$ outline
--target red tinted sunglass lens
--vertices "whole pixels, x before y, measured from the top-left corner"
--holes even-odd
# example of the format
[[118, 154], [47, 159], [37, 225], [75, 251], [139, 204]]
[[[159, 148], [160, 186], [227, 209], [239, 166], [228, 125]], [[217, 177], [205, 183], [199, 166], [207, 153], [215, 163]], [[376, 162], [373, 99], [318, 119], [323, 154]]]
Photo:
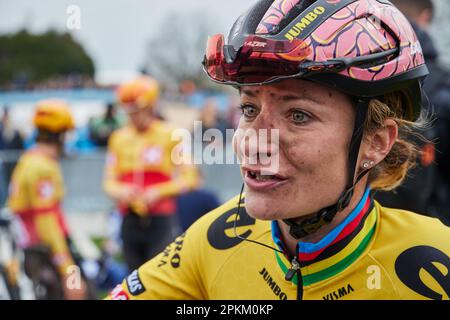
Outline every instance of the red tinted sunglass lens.
[[225, 41], [223, 35], [219, 34], [209, 38], [204, 62], [204, 66], [209, 77], [215, 81], [226, 83], [242, 85], [249, 84], [261, 84], [273, 81], [278, 78], [284, 78], [298, 75], [300, 62], [306, 58], [311, 49], [302, 40], [298, 39], [291, 41], [276, 40], [264, 38], [257, 36], [250, 36], [245, 40], [241, 49], [239, 50], [237, 59], [232, 63], [226, 63], [225, 59], [224, 50]]
[[223, 81], [225, 78], [223, 67], [224, 63], [224, 56], [223, 52], [224, 40], [224, 35], [218, 34], [208, 39], [205, 60], [205, 68], [207, 72], [210, 77], [217, 81]]

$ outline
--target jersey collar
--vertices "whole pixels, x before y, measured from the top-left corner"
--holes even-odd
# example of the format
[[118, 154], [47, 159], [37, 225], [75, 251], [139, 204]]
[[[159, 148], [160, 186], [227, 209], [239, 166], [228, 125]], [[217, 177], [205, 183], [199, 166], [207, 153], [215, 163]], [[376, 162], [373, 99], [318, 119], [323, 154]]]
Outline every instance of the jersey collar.
[[[299, 242], [297, 245], [297, 258], [300, 263], [303, 280], [305, 286], [330, 278], [344, 270], [359, 258], [368, 246], [375, 232], [377, 219], [377, 215], [371, 195], [371, 190], [367, 188], [362, 198], [354, 210], [337, 226], [322, 239], [318, 243]], [[281, 233], [277, 221], [272, 221], [272, 237], [274, 242], [280, 250], [286, 253], [288, 252], [281, 238]], [[291, 265], [288, 255], [275, 252], [277, 261], [282, 270], [286, 273]], [[292, 282], [296, 283], [297, 279], [295, 276]]]

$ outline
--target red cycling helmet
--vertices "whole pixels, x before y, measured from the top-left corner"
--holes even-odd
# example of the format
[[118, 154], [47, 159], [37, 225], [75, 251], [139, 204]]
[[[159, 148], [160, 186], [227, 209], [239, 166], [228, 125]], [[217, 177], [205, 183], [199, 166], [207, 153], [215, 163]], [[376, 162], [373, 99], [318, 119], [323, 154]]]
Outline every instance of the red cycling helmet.
[[391, 92], [401, 90], [405, 93], [409, 103], [405, 103], [405, 119], [416, 120], [421, 110], [421, 81], [428, 73], [420, 44], [409, 22], [399, 10], [387, 0], [261, 0], [236, 21], [230, 32], [226, 43], [224, 35], [215, 35], [209, 39], [203, 64], [206, 72], [213, 81], [229, 85], [242, 86], [266, 84], [289, 78], [303, 78], [333, 87], [352, 96], [372, 98]]
[[355, 97], [357, 102], [354, 128], [348, 155], [347, 186], [336, 203], [320, 210], [312, 217], [298, 223], [292, 219], [283, 221], [290, 226], [290, 232], [293, 237], [299, 239], [316, 231], [333, 220], [336, 214], [348, 206], [352, 197], [355, 186], [370, 170], [366, 170], [354, 178], [358, 155], [363, 135], [363, 127], [370, 99], [395, 91], [402, 91], [405, 96], [403, 118], [413, 121], [417, 119], [421, 110], [421, 82], [428, 73], [420, 44], [409, 22], [399, 10], [386, 0], [260, 0], [234, 23], [226, 42], [224, 36], [219, 34], [209, 38], [203, 65], [207, 74], [213, 81], [224, 84], [238, 86], [263, 85], [286, 79], [299, 78], [310, 80], [333, 88]]

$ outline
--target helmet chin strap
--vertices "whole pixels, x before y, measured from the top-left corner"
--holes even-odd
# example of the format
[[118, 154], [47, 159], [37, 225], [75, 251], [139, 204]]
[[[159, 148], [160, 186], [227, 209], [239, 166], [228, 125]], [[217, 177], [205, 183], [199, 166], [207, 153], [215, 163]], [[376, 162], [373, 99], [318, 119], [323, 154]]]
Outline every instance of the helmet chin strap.
[[337, 202], [330, 206], [320, 210], [312, 217], [306, 219], [298, 223], [293, 220], [295, 219], [288, 219], [282, 220], [290, 227], [289, 232], [291, 236], [298, 240], [314, 233], [324, 226], [328, 224], [333, 220], [337, 213], [343, 211], [349, 205], [354, 193], [354, 190], [359, 181], [369, 173], [372, 169], [364, 170], [354, 181], [354, 177], [357, 166], [357, 162], [364, 131], [364, 123], [367, 115], [370, 99], [366, 98], [359, 98], [357, 102], [355, 122], [351, 141], [350, 145], [348, 167], [348, 179], [349, 183]]

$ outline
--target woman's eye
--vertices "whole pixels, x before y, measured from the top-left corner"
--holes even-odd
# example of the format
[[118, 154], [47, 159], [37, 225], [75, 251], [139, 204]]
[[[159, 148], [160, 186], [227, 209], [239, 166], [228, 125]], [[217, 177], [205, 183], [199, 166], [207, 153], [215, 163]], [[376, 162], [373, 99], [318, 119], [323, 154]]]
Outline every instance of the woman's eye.
[[257, 108], [254, 107], [249, 105], [243, 105], [241, 106], [242, 114], [247, 118], [254, 118], [257, 114]]
[[301, 111], [297, 110], [296, 110], [292, 112], [291, 116], [293, 121], [297, 124], [302, 124], [309, 120], [310, 117], [305, 113]]

